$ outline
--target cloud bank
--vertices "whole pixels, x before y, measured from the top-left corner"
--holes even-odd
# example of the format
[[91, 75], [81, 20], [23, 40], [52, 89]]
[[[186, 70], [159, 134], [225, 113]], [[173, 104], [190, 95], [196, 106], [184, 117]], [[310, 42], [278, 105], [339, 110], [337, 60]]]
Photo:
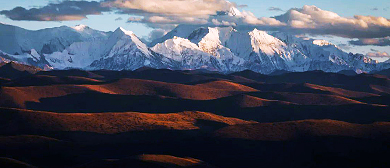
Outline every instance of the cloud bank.
[[360, 46], [368, 45], [381, 46], [390, 46], [390, 36], [382, 38], [367, 38], [355, 40], [349, 41], [350, 44]]
[[280, 26], [284, 24], [273, 18], [258, 18], [252, 13], [248, 11], [241, 11], [236, 8], [238, 7], [242, 7], [228, 1], [222, 0], [113, 0], [104, 2], [103, 6], [117, 9], [122, 14], [138, 15], [140, 17], [129, 17], [128, 22], [134, 22], [143, 23], [150, 27], [160, 29], [171, 29], [180, 24], [200, 25], [209, 26], [239, 26], [243, 25], [274, 26]]
[[[350, 18], [340, 16], [336, 13], [329, 11], [323, 10], [315, 6], [310, 6], [306, 5], [301, 8], [296, 8], [288, 10], [285, 14], [271, 18], [267, 17], [258, 18], [252, 13], [248, 11], [239, 11], [236, 7], [236, 5], [224, 0], [164, 0], [159, 3], [154, 0], [143, 0], [147, 7], [138, 5], [139, 0], [117, 0], [106, 3], [118, 7], [122, 13], [137, 14], [143, 18], [137, 20], [131, 19], [130, 22], [138, 22], [143, 23], [153, 28], [158, 28], [163, 29], [172, 27], [166, 25], [190, 24], [214, 26], [257, 27], [261, 29], [266, 29], [279, 30], [300, 33], [308, 33], [326, 35], [333, 35], [351, 38], [382, 38], [390, 35], [390, 20], [382, 17], [356, 15]], [[171, 11], [170, 5], [148, 10], [152, 5], [145, 2], [157, 5], [161, 3], [167, 3], [167, 1], [172, 2], [181, 1], [177, 4], [192, 4], [196, 1], [203, 5], [193, 5], [190, 7], [178, 7], [178, 9]], [[213, 7], [208, 6], [213, 3]], [[276, 11], [276, 8], [271, 9]]]
[[275, 18], [280, 21], [287, 24], [287, 29], [303, 32], [310, 32], [316, 34], [327, 34], [340, 36], [344, 37], [355, 38], [376, 38], [385, 37], [390, 34], [390, 20], [383, 17], [379, 17], [367, 16], [356, 15], [352, 18], [341, 17], [336, 13], [329, 11], [323, 10], [315, 6], [307, 6], [307, 5], [302, 8], [298, 9], [291, 9], [286, 13]]
[[216, 13], [216, 11], [223, 11], [228, 10], [232, 7], [237, 5], [232, 3], [225, 0], [108, 0], [110, 1], [103, 2], [102, 6], [120, 9], [123, 13], [128, 13], [135, 14], [133, 13], [144, 14], [172, 15], [191, 16], [205, 16], [212, 15]]
[[368, 57], [378, 57], [382, 58], [385, 57], [389, 57], [390, 59], [390, 55], [386, 52], [370, 52], [366, 54]]
[[101, 6], [100, 2], [90, 1], [92, 2], [86, 1], [63, 1], [57, 4], [51, 3], [44, 7], [36, 8], [26, 9], [22, 7], [17, 7], [11, 10], [6, 10], [0, 11], [0, 14], [4, 15], [10, 19], [19, 21], [23, 20], [32, 21], [60, 21], [81, 20], [87, 18], [87, 15], [99, 15], [103, 12], [111, 10], [106, 7]]
[[[388, 39], [383, 39], [390, 36], [390, 20], [383, 17], [366, 16], [358, 15], [349, 18], [340, 16], [336, 13], [329, 11], [323, 10], [315, 6], [310, 6], [306, 5], [301, 8], [294, 8], [281, 15], [274, 17], [264, 17], [258, 18], [252, 12], [238, 9], [242, 5], [238, 5], [225, 0], [121, 0], [83, 1], [73, 1], [65, 0], [56, 4], [52, 3], [40, 8], [27, 9], [20, 7], [9, 10], [0, 11], [0, 13], [13, 20], [59, 21], [78, 20], [84, 19], [89, 15], [99, 15], [103, 12], [110, 11], [118, 13], [132, 15], [128, 18], [128, 22], [133, 22], [142, 23], [157, 30], [153, 36], [172, 29], [179, 24], [184, 24], [204, 26], [233, 26], [239, 28], [255, 28], [267, 30], [274, 30], [287, 31], [293, 33], [307, 33], [325, 35], [334, 35], [344, 37], [361, 39], [357, 41], [351, 41], [351, 44], [360, 45], [388, 45]], [[272, 7], [268, 10], [281, 11], [281, 8]], [[377, 43], [372, 41], [366, 39], [376, 39]]]

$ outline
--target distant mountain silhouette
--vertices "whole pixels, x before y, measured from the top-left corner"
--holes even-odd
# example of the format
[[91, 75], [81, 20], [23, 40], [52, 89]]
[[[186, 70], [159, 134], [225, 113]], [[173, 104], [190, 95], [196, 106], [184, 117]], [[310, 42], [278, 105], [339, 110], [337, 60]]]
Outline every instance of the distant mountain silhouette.
[[0, 77], [5, 78], [14, 79], [28, 76], [32, 74], [34, 74], [42, 70], [42, 69], [32, 66], [21, 64], [13, 62], [9, 62], [11, 63], [4, 63], [0, 64]]

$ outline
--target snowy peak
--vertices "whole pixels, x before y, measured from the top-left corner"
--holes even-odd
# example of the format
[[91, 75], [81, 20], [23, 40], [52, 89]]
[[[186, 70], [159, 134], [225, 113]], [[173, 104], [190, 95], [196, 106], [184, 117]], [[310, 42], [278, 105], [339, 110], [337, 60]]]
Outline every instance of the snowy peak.
[[189, 35], [188, 39], [199, 47], [200, 50], [222, 60], [230, 59], [234, 59], [235, 55], [227, 48], [225, 46], [226, 41], [230, 38], [234, 30], [232, 27], [207, 27], [203, 28], [199, 28]]
[[217, 56], [213, 56], [206, 52], [201, 48], [197, 45], [191, 42], [190, 40], [175, 36], [171, 39], [166, 40], [162, 43], [157, 44], [151, 49], [154, 51], [163, 55], [168, 59], [178, 62], [174, 64], [179, 66], [173, 68], [178, 69], [202, 69], [215, 70], [223, 72], [227, 72], [236, 70], [243, 69], [239, 64], [245, 61], [239, 59], [235, 59], [234, 55], [228, 55], [229, 52], [224, 50], [218, 51], [218, 53], [224, 52], [224, 58]]
[[91, 41], [106, 39], [111, 34], [108, 32], [104, 32], [92, 29], [84, 25], [79, 25], [75, 27], [69, 27], [65, 26], [50, 28], [39, 30], [34, 31], [25, 29], [10, 25], [0, 25], [0, 40], [0, 50], [12, 54], [21, 54], [34, 48], [38, 53], [43, 54], [41, 53], [47, 54], [59, 51], [63, 51], [67, 47], [76, 42]]
[[90, 41], [103, 40], [107, 39], [111, 32], [105, 32], [96, 30], [89, 27], [81, 24], [71, 28], [73, 29], [77, 32], [83, 37], [83, 41]]
[[172, 39], [167, 40], [162, 43], [156, 44], [152, 49], [152, 50], [170, 58], [179, 61], [183, 60], [182, 59], [182, 55], [193, 55], [198, 54], [196, 55], [202, 54], [202, 52], [198, 47], [198, 46], [187, 39], [186, 39], [179, 37], [174, 36]]
[[108, 41], [109, 42], [115, 43], [116, 42], [120, 40], [121, 38], [126, 37], [130, 37], [134, 34], [132, 32], [127, 34], [126, 35], [126, 30], [120, 27], [118, 28], [109, 36]]
[[[138, 55], [149, 57], [151, 53], [146, 45], [139, 40], [137, 36], [132, 32], [126, 30], [122, 28], [118, 28], [112, 33], [110, 33], [109, 37], [97, 40], [90, 41], [76, 42], [71, 45], [61, 52], [56, 52], [45, 55], [51, 65], [57, 68], [63, 69], [66, 68], [85, 68], [90, 66], [94, 62], [98, 60], [104, 60], [99, 64], [94, 64], [103, 68], [107, 68], [108, 61], [104, 61], [105, 59], [112, 58], [119, 60], [123, 57]], [[89, 29], [85, 29], [81, 31], [86, 31]], [[82, 26], [78, 26], [81, 28]]]
[[[206, 36], [210, 33], [210, 29], [208, 28], [200, 28], [196, 30], [191, 33], [188, 37], [188, 39], [192, 42], [196, 44], [198, 43]], [[175, 37], [177, 37], [176, 35]]]
[[132, 42], [136, 43], [141, 46], [145, 48], [146, 46], [146, 45], [142, 43], [138, 37], [131, 31], [125, 30], [124, 28], [120, 27], [119, 27], [112, 33], [108, 40], [108, 43], [117, 43], [118, 41], [122, 41], [128, 43], [132, 43]]
[[186, 40], [189, 36], [191, 34], [197, 29], [199, 29], [199, 26], [195, 25], [179, 25], [171, 31], [169, 32], [164, 36], [160, 38], [154, 40], [148, 45], [151, 47], [155, 46], [156, 44], [161, 43], [169, 39], [171, 39], [176, 36], [177, 37], [186, 38]]
[[203, 40], [204, 41], [212, 41], [217, 42], [221, 44], [225, 43], [230, 37], [235, 28], [232, 27], [205, 27], [197, 29], [191, 33], [188, 37], [188, 39], [197, 44]]
[[183, 38], [175, 36], [171, 39], [169, 39], [161, 43], [156, 44], [152, 49], [154, 51], [164, 55], [168, 57], [173, 58], [176, 60], [177, 60], [177, 58], [182, 56], [182, 54], [193, 55], [195, 52], [200, 53], [202, 52], [197, 45], [191, 42], [190, 40]]
[[253, 46], [264, 45], [273, 45], [282, 46], [286, 46], [286, 44], [277, 38], [268, 34], [267, 32], [258, 30], [259, 29], [254, 29], [254, 30], [249, 32], [249, 34], [252, 40], [252, 44]]
[[136, 45], [144, 50], [147, 50], [148, 47], [131, 31], [129, 31], [121, 27], [120, 27], [118, 28], [117, 28], [111, 36], [110, 35], [109, 41], [118, 41], [122, 40], [123, 42], [130, 43], [135, 43]]
[[135, 52], [135, 50], [139, 50], [141, 52], [146, 55], [151, 55], [151, 54], [148, 47], [131, 31], [125, 30], [124, 28], [120, 27], [119, 26], [109, 38], [106, 43], [106, 47], [109, 47], [106, 49], [110, 50], [106, 57], [111, 57], [115, 55], [122, 54], [126, 54], [126, 52]]
[[159, 56], [154, 53], [131, 31], [126, 30], [120, 26], [112, 33], [108, 40], [104, 42], [103, 47], [105, 47], [102, 58], [93, 62], [88, 68], [95, 69], [125, 70], [134, 70], [141, 67], [146, 66], [150, 66], [156, 68], [160, 68], [165, 67], [161, 62], [161, 60], [156, 60]]
[[190, 40], [175, 36], [171, 39], [169, 39], [165, 41], [162, 43], [157, 44], [154, 48], [159, 48], [164, 47], [169, 50], [175, 51], [179, 51], [182, 49], [180, 48], [185, 48], [198, 49], [198, 46], [190, 41]]
[[78, 25], [74, 26], [76, 27], [71, 27], [77, 31], [82, 31], [86, 29], [91, 29], [87, 26], [82, 24]]
[[136, 35], [131, 31], [129, 31], [121, 27], [118, 27], [114, 32], [114, 33], [119, 34], [131, 36]]
[[255, 52], [258, 56], [263, 55], [273, 56], [276, 55], [281, 55], [286, 52], [287, 46], [285, 43], [275, 37], [271, 36], [266, 32], [255, 29], [249, 32], [245, 31], [234, 31], [231, 36], [226, 43], [226, 47], [230, 49], [233, 53], [242, 58], [249, 59], [251, 56], [253, 60]]
[[[0, 59], [7, 61], [18, 61], [26, 64], [42, 66], [48, 65], [58, 69], [73, 68], [123, 70], [123, 69], [132, 70], [145, 66], [156, 68], [187, 69], [201, 69], [217, 70], [222, 72], [239, 71], [247, 69], [263, 73], [270, 73], [275, 70], [297, 71], [320, 70], [331, 72], [337, 72], [341, 70], [358, 70], [364, 72], [383, 69], [387, 63], [379, 64], [363, 55], [346, 53], [333, 44], [323, 40], [316, 40], [303, 38], [286, 33], [276, 32], [272, 34], [257, 29], [249, 30], [234, 29], [233, 27], [202, 27], [191, 25], [180, 25], [163, 37], [150, 43], [155, 47], [150, 48], [145, 44], [132, 32], [120, 27], [113, 32], [104, 32], [93, 29], [85, 25], [78, 25], [74, 27], [61, 27], [32, 31], [9, 25], [0, 25], [0, 48], [4, 53], [0, 53]], [[237, 9], [231, 8], [230, 10], [217, 14], [230, 15], [241, 15]]]
[[[190, 40], [183, 38], [175, 36], [173, 38], [168, 40], [163, 43], [166, 44], [172, 44], [171, 46], [176, 46], [178, 45], [183, 46], [187, 46], [193, 48], [197, 48], [196, 44], [192, 43]], [[171, 45], [167, 45], [169, 46]]]
[[313, 44], [320, 46], [332, 46], [330, 45], [334, 46], [335, 45], [325, 40], [313, 40]]

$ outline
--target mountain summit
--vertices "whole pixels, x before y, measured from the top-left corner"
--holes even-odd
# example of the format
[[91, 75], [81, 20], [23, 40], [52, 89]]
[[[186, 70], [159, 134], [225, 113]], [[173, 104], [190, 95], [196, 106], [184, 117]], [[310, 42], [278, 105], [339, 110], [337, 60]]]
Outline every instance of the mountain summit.
[[[55, 28], [32, 31], [9, 25], [1, 24], [0, 30], [7, 33], [0, 34], [0, 38], [5, 39], [0, 42], [0, 60], [7, 62], [14, 61], [43, 68], [66, 69], [70, 68], [87, 69], [132, 70], [144, 67], [178, 69], [205, 69], [214, 71], [227, 72], [241, 71], [247, 69], [267, 74], [277, 70], [302, 72], [312, 70], [320, 70], [330, 72], [338, 72], [344, 70], [352, 70], [356, 72], [366, 72], [390, 68], [389, 62], [380, 63], [360, 54], [345, 53], [335, 45], [323, 40], [303, 39], [287, 33], [279, 32], [269, 33], [258, 29], [248, 30], [238, 30], [233, 27], [200, 27], [188, 25], [180, 25], [161, 38], [155, 40], [148, 45], [142, 42], [133, 32], [120, 28], [112, 32], [106, 32], [98, 31], [84, 25], [78, 25], [74, 27], [68, 27], [64, 26]], [[227, 13], [239, 15], [233, 8]]]

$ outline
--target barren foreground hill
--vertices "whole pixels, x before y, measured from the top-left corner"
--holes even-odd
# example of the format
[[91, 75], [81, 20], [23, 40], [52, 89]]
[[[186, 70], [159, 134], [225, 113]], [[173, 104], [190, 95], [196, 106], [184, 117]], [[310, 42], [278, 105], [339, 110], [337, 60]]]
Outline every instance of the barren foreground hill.
[[221, 167], [361, 167], [388, 167], [390, 154], [390, 80], [387, 76], [376, 74], [347, 75], [317, 71], [298, 73], [282, 73], [272, 76], [263, 75], [249, 71], [227, 74], [204, 71], [182, 71], [160, 70], [144, 68], [134, 71], [83, 71], [79, 70], [45, 71], [12, 63], [1, 69], [11, 73], [0, 72], [0, 85], [0, 167], [86, 168], [139, 167]]

